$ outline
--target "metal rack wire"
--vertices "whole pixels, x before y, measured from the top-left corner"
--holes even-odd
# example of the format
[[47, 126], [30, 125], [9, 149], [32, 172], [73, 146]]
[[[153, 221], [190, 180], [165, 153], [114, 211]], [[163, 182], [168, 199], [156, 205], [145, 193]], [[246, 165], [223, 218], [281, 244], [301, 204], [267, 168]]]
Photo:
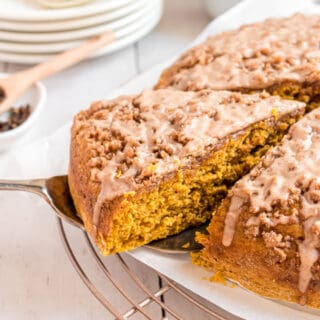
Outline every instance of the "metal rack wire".
[[[180, 296], [184, 301], [198, 310], [198, 312], [204, 314], [206, 319], [229, 320], [240, 319], [212, 304], [208, 307], [191, 293], [163, 275], [154, 270], [158, 277], [160, 286], [157, 290], [153, 291], [145, 285], [143, 281], [130, 267], [127, 261], [128, 254], [117, 254], [115, 257], [118, 263], [130, 280], [143, 294], [143, 298], [137, 301], [136, 297], [130, 296], [119, 280], [114, 275], [112, 271], [106, 263], [108, 259], [102, 258], [96, 251], [87, 234], [83, 231], [83, 239], [90, 254], [92, 260], [97, 264], [99, 272], [111, 283], [114, 289], [108, 296], [99, 289], [97, 283], [88, 274], [88, 270], [85, 270], [85, 266], [81, 264], [68, 237], [68, 233], [62, 221], [57, 217], [58, 228], [66, 252], [74, 268], [77, 272], [84, 283], [94, 296], [115, 319], [120, 320], [132, 319], [139, 315], [139, 319], [157, 320], [148, 313], [147, 307], [153, 304], [159, 306], [159, 316], [157, 319], [169, 319], [186, 320], [185, 316], [181, 315], [179, 311], [167, 303], [165, 298], [168, 293], [174, 292]], [[129, 306], [124, 312], [116, 309], [110, 300], [110, 295], [116, 292], [122, 296], [126, 301]]]

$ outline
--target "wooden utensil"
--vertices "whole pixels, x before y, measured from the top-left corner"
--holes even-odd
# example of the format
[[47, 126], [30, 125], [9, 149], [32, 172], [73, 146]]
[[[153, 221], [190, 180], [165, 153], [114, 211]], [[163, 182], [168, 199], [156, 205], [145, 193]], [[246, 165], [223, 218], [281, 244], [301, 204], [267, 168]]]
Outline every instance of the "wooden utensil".
[[110, 31], [106, 32], [106, 33], [92, 37], [79, 46], [66, 51], [43, 63], [26, 70], [13, 74], [6, 78], [0, 80], [0, 115], [10, 109], [15, 101], [31, 86], [36, 82], [76, 64], [89, 56], [97, 50], [112, 42], [114, 39], [114, 33]]

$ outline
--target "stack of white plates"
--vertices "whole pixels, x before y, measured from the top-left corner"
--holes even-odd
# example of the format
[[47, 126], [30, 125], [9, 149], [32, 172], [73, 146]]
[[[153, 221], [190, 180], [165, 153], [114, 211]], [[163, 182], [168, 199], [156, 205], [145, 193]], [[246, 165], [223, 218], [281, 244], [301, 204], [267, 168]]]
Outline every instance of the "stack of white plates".
[[40, 6], [33, 0], [0, 0], [0, 61], [4, 62], [25, 63], [39, 63], [62, 51], [73, 47], [79, 44], [87, 38], [110, 30], [114, 32], [116, 38], [114, 42], [99, 51], [96, 55], [100, 55], [112, 52], [136, 41], [151, 31], [160, 20], [162, 13], [162, 0], [97, 0], [77, 7], [60, 9], [47, 9]]

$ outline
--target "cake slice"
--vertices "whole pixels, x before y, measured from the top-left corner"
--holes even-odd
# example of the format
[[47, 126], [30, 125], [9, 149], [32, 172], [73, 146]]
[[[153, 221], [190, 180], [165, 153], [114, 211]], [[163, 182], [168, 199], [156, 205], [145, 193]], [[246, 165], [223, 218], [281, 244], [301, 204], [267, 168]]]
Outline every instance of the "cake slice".
[[209, 236], [199, 235], [198, 237], [204, 248], [201, 252], [193, 255], [193, 260], [197, 264], [218, 272], [228, 278], [234, 280], [250, 290], [267, 297], [306, 304], [311, 307], [320, 308], [320, 152], [320, 110], [316, 109], [293, 126], [280, 145], [269, 151], [262, 160], [251, 172], [236, 183], [217, 210], [209, 226]]
[[85, 224], [86, 228], [95, 240], [103, 254], [108, 254], [128, 250], [181, 231], [189, 227], [201, 224], [210, 218], [212, 212], [226, 194], [229, 187], [255, 165], [268, 148], [278, 143], [287, 131], [288, 127], [304, 114], [304, 104], [299, 102], [286, 101], [263, 94], [248, 95], [223, 91], [219, 92], [211, 91], [188, 92], [168, 90], [148, 90], [137, 96], [125, 96], [114, 100], [94, 103], [89, 110], [81, 112], [75, 118], [72, 130], [69, 182], [75, 205]]
[[221, 33], [210, 37], [203, 43], [187, 51], [170, 67], [162, 73], [156, 88], [170, 87], [181, 90], [200, 90], [204, 89], [229, 90], [248, 92], [266, 90], [273, 95], [279, 95], [284, 98], [305, 101], [308, 105], [308, 110], [320, 106], [320, 50], [319, 46], [320, 40], [320, 15], [308, 15], [296, 14], [288, 18], [270, 19], [257, 23], [242, 26], [238, 29]]

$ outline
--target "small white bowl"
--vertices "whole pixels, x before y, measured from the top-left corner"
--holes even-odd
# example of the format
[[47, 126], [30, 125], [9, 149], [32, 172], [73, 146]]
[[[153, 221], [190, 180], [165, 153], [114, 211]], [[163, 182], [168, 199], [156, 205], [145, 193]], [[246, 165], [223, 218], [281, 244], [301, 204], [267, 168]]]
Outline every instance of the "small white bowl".
[[[31, 108], [31, 112], [28, 118], [21, 125], [14, 129], [4, 132], [0, 132], [0, 152], [10, 149], [16, 146], [24, 140], [32, 128], [35, 124], [37, 120], [41, 110], [44, 106], [46, 101], [47, 96], [47, 92], [45, 87], [42, 83], [38, 82], [28, 89], [23, 96], [18, 99], [13, 106], [19, 107], [24, 105], [29, 104]], [[0, 78], [4, 78], [8, 76], [8, 74], [0, 73]]]

